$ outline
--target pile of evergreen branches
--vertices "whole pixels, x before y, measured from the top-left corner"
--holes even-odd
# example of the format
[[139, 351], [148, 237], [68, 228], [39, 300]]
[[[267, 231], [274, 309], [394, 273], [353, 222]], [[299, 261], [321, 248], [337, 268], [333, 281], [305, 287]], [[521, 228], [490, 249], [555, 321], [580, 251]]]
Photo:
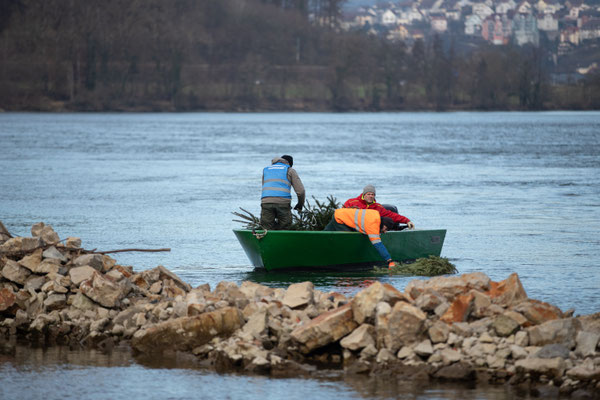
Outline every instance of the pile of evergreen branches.
[[378, 273], [382, 273], [398, 275], [417, 276], [434, 276], [457, 273], [458, 271], [455, 266], [445, 257], [430, 256], [427, 258], [419, 258], [413, 263], [408, 264], [400, 263], [391, 268], [383, 267], [375, 267], [374, 271]]
[[[322, 203], [313, 196], [314, 206], [307, 200], [305, 204], [304, 209], [296, 214], [292, 214], [293, 221], [289, 230], [308, 231], [320, 231], [324, 229], [326, 225], [330, 222], [336, 209], [342, 207], [336, 198], [331, 195]], [[231, 213], [243, 220], [234, 219], [233, 221], [245, 224], [244, 229], [253, 230], [260, 230], [264, 229], [260, 224], [260, 218], [248, 211], [240, 207], [243, 213], [236, 212]]]

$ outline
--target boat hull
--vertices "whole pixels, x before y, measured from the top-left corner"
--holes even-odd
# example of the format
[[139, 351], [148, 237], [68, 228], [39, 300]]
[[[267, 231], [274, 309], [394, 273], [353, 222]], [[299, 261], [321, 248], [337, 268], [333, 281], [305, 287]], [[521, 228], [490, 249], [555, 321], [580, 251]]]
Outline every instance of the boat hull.
[[[307, 231], [269, 231], [264, 237], [259, 238], [264, 231], [256, 231], [256, 236], [251, 230], [233, 230], [236, 236], [252, 264], [257, 268], [263, 268], [267, 270], [290, 269], [347, 268], [374, 265], [382, 263], [380, 255], [365, 235], [355, 232]], [[424, 257], [440, 255], [447, 230], [409, 230], [388, 232], [380, 237], [394, 260], [399, 261], [406, 261]]]

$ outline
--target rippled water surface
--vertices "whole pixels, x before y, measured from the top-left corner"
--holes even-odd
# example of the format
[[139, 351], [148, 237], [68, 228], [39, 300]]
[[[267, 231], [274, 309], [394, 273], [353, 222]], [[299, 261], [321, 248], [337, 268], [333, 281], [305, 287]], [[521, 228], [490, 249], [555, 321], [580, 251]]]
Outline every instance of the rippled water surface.
[[[359, 194], [367, 182], [376, 185], [378, 202], [394, 204], [420, 228], [444, 228], [448, 230], [442, 255], [449, 258], [461, 273], [481, 271], [498, 281], [517, 271], [529, 296], [584, 314], [600, 312], [600, 113], [554, 112], [550, 113], [252, 114], [205, 113], [193, 114], [54, 114], [0, 113], [0, 218], [14, 235], [29, 235], [30, 225], [41, 220], [52, 225], [61, 237], [81, 236], [85, 248], [105, 250], [128, 248], [172, 248], [170, 253], [121, 253], [115, 256], [118, 262], [142, 270], [162, 264], [193, 284], [251, 280], [276, 287], [310, 279], [318, 289], [353, 294], [369, 280], [381, 279], [402, 290], [411, 277], [378, 277], [368, 272], [271, 274], [254, 271], [231, 231], [239, 226], [231, 213], [242, 207], [258, 215], [261, 171], [275, 155], [292, 154], [311, 201], [332, 195], [341, 201]], [[120, 371], [90, 366], [94, 374], [137, 375], [166, 374], [180, 381], [209, 379], [226, 385], [227, 380], [251, 379], [189, 372], [158, 371], [133, 364]], [[337, 387], [305, 382], [306, 394], [337, 392]], [[20, 368], [5, 366], [0, 372], [0, 380], [25, 374]], [[350, 388], [344, 397], [387, 397]], [[247, 385], [265, 384], [275, 391], [278, 384], [260, 379]], [[49, 371], [32, 372], [41, 378]]]

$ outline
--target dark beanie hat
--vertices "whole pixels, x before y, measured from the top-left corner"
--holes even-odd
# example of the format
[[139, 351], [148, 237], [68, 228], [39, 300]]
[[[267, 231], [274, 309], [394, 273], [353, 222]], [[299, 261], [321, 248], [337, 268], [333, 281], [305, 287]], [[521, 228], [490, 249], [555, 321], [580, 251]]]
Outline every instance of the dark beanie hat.
[[280, 158], [286, 159], [284, 160], [288, 161], [290, 167], [294, 166], [293, 165], [293, 157], [289, 155], [284, 155]]
[[380, 227], [385, 226], [389, 229], [387, 230], [392, 230], [396, 227], [395, 226], [394, 220], [388, 217], [381, 217], [381, 220]]

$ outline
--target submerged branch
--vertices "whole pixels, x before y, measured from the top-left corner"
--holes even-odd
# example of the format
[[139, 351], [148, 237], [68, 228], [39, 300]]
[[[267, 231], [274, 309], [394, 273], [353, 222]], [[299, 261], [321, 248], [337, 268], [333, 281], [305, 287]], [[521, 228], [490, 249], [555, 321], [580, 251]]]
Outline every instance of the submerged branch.
[[134, 248], [130, 249], [123, 249], [107, 251], [91, 251], [88, 253], [97, 254], [107, 254], [111, 253], [128, 252], [170, 252], [171, 250], [170, 248], [150, 249], [137, 249]]

